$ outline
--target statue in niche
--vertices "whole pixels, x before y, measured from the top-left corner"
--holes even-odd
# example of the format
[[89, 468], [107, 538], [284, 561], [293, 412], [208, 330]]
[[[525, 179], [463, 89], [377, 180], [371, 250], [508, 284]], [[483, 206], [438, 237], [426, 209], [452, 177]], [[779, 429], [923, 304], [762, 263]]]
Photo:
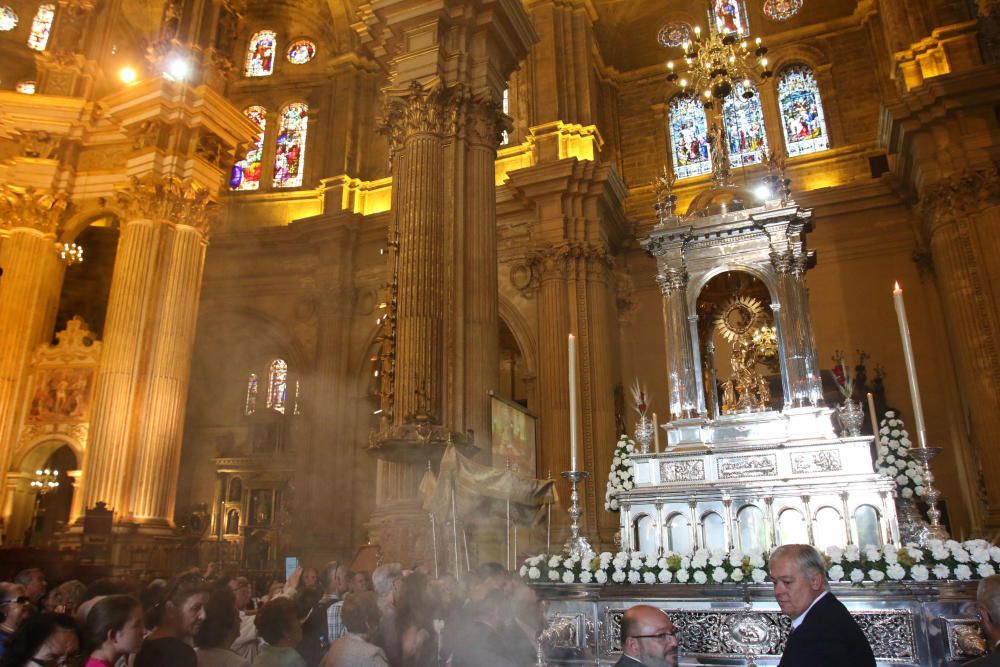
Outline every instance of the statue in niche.
[[716, 328], [731, 345], [730, 367], [732, 376], [722, 384], [722, 413], [727, 414], [767, 410], [770, 406], [771, 392], [767, 378], [758, 370], [758, 366], [777, 353], [774, 330], [769, 324], [761, 301], [755, 298], [737, 295], [722, 307], [716, 319]]

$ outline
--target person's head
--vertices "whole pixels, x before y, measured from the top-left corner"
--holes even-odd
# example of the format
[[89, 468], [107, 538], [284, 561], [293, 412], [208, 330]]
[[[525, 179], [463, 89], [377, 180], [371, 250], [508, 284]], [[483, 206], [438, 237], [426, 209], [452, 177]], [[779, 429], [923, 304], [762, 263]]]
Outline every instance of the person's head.
[[308, 567], [303, 570], [300, 580], [299, 588], [307, 588], [311, 589], [319, 587], [319, 575], [317, 569], [314, 567]]
[[638, 660], [648, 667], [675, 667], [678, 663], [678, 650], [679, 644], [673, 623], [665, 612], [655, 607], [646, 605], [636, 605], [626, 611], [621, 620], [621, 640], [624, 653]]
[[293, 601], [284, 597], [277, 597], [264, 604], [254, 618], [254, 623], [260, 637], [269, 644], [275, 646], [294, 647], [302, 640], [302, 630], [296, 612], [296, 607]]
[[20, 667], [32, 660], [32, 666], [54, 667], [69, 664], [75, 659], [79, 650], [79, 639], [76, 625], [72, 617], [64, 614], [43, 613], [26, 619], [8, 641], [0, 666]]
[[321, 577], [321, 582], [323, 587], [323, 591], [327, 594], [342, 596], [348, 591], [348, 572], [346, 567], [336, 561], [332, 561], [324, 567]]
[[377, 595], [369, 590], [348, 595], [342, 607], [341, 618], [347, 630], [353, 633], [371, 636], [377, 628], [380, 620], [380, 614], [377, 603]]
[[791, 544], [779, 547], [772, 552], [769, 562], [770, 575], [774, 583], [774, 595], [783, 613], [793, 620], [806, 612], [813, 602], [817, 598], [827, 589], [826, 568], [824, 559], [812, 546], [801, 544]]
[[38, 606], [47, 589], [47, 582], [43, 571], [38, 568], [30, 568], [21, 571], [14, 577], [14, 582], [23, 586], [26, 594], [34, 605]]
[[219, 588], [211, 592], [205, 608], [206, 617], [195, 636], [195, 644], [200, 648], [212, 648], [229, 647], [239, 635], [240, 625], [239, 616], [234, 593], [228, 588]]
[[395, 605], [398, 615], [399, 628], [403, 629], [412, 627], [428, 629], [432, 627], [435, 611], [434, 602], [430, 593], [427, 576], [414, 572], [402, 579], [396, 599]]
[[982, 629], [991, 646], [1000, 640], [1000, 575], [991, 575], [980, 580], [977, 590], [977, 608]]
[[156, 627], [161, 635], [175, 637], [179, 639], [189, 639], [197, 633], [206, 616], [204, 608], [209, 596], [208, 588], [201, 577], [196, 574], [185, 574], [176, 578], [165, 587], [151, 615], [152, 625]]
[[81, 582], [77, 580], [70, 580], [62, 584], [51, 591], [45, 601], [46, 611], [61, 613], [73, 614], [78, 606], [81, 602], [86, 591], [86, 586]]
[[10, 629], [16, 629], [26, 616], [27, 605], [31, 602], [21, 584], [2, 582], [0, 586], [0, 623]]
[[471, 577], [472, 582], [469, 586], [468, 595], [470, 601], [477, 601], [483, 599], [492, 591], [504, 589], [510, 579], [508, 573], [504, 567], [498, 563], [488, 562], [478, 566]]
[[358, 571], [349, 573], [348, 582], [348, 592], [353, 593], [359, 593], [366, 592], [371, 590], [367, 573], [362, 571]]
[[398, 584], [402, 578], [402, 568], [400, 563], [388, 563], [380, 566], [375, 569], [372, 575], [373, 588], [380, 599], [387, 600], [391, 600], [395, 598]]
[[228, 588], [234, 595], [234, 602], [238, 610], [244, 610], [248, 608], [252, 599], [253, 591], [251, 583], [247, 577], [239, 576], [229, 580], [227, 584]]
[[116, 658], [120, 656], [137, 653], [140, 649], [144, 638], [145, 630], [142, 607], [138, 599], [125, 595], [111, 595], [99, 599], [88, 611], [85, 622], [84, 635], [88, 650], [92, 652], [100, 650], [105, 656]]

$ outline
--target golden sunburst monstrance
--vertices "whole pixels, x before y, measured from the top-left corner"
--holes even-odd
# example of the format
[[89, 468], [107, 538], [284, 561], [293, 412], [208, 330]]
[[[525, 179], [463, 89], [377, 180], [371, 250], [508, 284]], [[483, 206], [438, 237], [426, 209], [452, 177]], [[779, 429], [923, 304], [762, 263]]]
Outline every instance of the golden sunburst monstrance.
[[749, 338], [758, 327], [768, 324], [762, 301], [756, 298], [747, 296], [734, 296], [725, 304], [721, 308], [715, 320], [715, 327], [724, 338], [731, 343], [735, 343], [739, 340]]

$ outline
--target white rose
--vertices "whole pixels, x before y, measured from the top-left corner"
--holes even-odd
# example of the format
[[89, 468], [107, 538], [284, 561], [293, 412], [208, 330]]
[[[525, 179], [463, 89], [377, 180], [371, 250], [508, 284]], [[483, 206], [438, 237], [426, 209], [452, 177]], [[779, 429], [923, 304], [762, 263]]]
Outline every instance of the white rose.
[[624, 571], [620, 570], [615, 570], [612, 576], [612, 580], [617, 583], [621, 583], [625, 581], [626, 576]]
[[911, 467], [906, 470], [904, 474], [911, 479], [913, 479], [918, 474], [916, 470]]
[[607, 573], [603, 570], [599, 570], [594, 574], [594, 578], [595, 582], [599, 584], [603, 584], [607, 582]]
[[968, 565], [961, 564], [955, 567], [955, 575], [958, 580], [966, 580], [970, 579], [972, 575], [972, 572]]
[[895, 477], [899, 473], [899, 469], [894, 465], [890, 465], [886, 467], [886, 474], [891, 477]]
[[573, 558], [568, 558], [562, 562], [564, 568], [570, 568], [570, 569], [574, 567], [577, 561]]
[[878, 562], [883, 559], [882, 555], [879, 550], [875, 547], [870, 546], [865, 549], [865, 559], [871, 562]]
[[528, 570], [528, 566], [526, 565], [522, 565], [519, 570], [519, 575], [522, 579], [523, 578], [527, 575]]
[[633, 488], [633, 484], [631, 481], [625, 480], [622, 485], [625, 490], [630, 490]]
[[536, 580], [540, 578], [540, 570], [536, 567], [531, 567], [528, 571], [528, 577], [533, 580]]
[[686, 555], [681, 557], [680, 568], [687, 569], [691, 567], [691, 557]]
[[864, 572], [859, 568], [854, 568], [850, 574], [850, 578], [853, 583], [861, 583], [864, 579]]
[[983, 548], [979, 547], [974, 549], [971, 553], [971, 558], [974, 562], [979, 563], [986, 563], [989, 559], [989, 553], [988, 548]]
[[893, 438], [899, 438], [901, 432], [897, 429], [892, 429], [889, 435]]
[[673, 576], [672, 572], [668, 569], [665, 568], [660, 570], [658, 577], [659, 583], [668, 583], [672, 580]]
[[952, 549], [952, 556], [956, 562], [961, 563], [965, 563], [969, 562], [970, 558], [969, 554], [964, 548], [959, 547]]
[[890, 454], [886, 456], [885, 461], [890, 464], [894, 464], [896, 462], [896, 458], [894, 455]]
[[883, 426], [880, 430], [880, 434], [884, 435], [888, 435], [890, 431], [890, 430], [887, 426]]
[[911, 545], [906, 545], [905, 549], [908, 555], [915, 561], [921, 561], [924, 557], [924, 553], [920, 549], [916, 547]]
[[995, 546], [991, 546], [989, 550], [990, 552], [991, 561], [1000, 563], [1000, 547]]
[[704, 568], [707, 564], [707, 558], [703, 555], [696, 554], [691, 560], [691, 566], [697, 569]]
[[737, 568], [732, 571], [729, 575], [732, 581], [736, 582], [740, 582], [744, 578], [744, 574], [742, 569]]
[[884, 416], [888, 419], [893, 418], [895, 418], [896, 414], [894, 410], [890, 410], [885, 412]]
[[619, 501], [616, 499], [612, 499], [611, 502], [611, 509], [614, 510], [618, 510], [619, 508]]
[[923, 582], [929, 580], [929, 572], [927, 567], [918, 564], [912, 567], [910, 573], [914, 581]]
[[941, 564], [936, 564], [932, 569], [934, 576], [938, 579], [946, 579], [950, 577], [951, 572], [948, 566]]
[[904, 437], [900, 439], [900, 444], [905, 447], [908, 448], [912, 445], [912, 442], [906, 437]]
[[860, 555], [860, 548], [856, 545], [848, 545], [844, 550], [844, 560], [851, 562], [855, 562], [859, 559]]
[[896, 581], [902, 580], [905, 577], [906, 573], [905, 569], [898, 563], [894, 563], [887, 568], [886, 574], [892, 579]]
[[914, 488], [914, 492], [917, 496], [921, 496], [921, 497], [925, 495], [925, 489], [922, 485], [918, 485]]
[[907, 487], [902, 489], [900, 493], [903, 498], [906, 499], [911, 498], [913, 495], [913, 491], [911, 488]]
[[565, 571], [562, 576], [562, 581], [565, 583], [573, 583], [575, 579], [574, 575], [572, 571]]
[[742, 566], [744, 558], [743, 555], [737, 552], [735, 552], [729, 556], [728, 561], [729, 565], [734, 568], [738, 568]]
[[585, 570], [580, 572], [579, 579], [580, 583], [588, 584], [593, 580], [593, 576], [590, 571]]
[[712, 579], [716, 582], [720, 583], [725, 581], [727, 579], [728, 575], [724, 567], [715, 567], [712, 571]]
[[724, 553], [716, 551], [717, 552], [713, 552], [709, 560], [709, 564], [714, 567], [718, 567], [722, 565], [725, 559], [724, 557]]
[[549, 558], [548, 565], [551, 569], [557, 567], [560, 565], [561, 559], [559, 555], [554, 555]]
[[879, 455], [884, 457], [888, 455], [889, 451], [888, 447], [884, 446], [879, 446], [878, 451]]
[[637, 570], [643, 568], [643, 561], [641, 556], [633, 556], [629, 563], [630, 569]]
[[844, 550], [838, 546], [831, 546], [827, 548], [826, 552], [832, 564], [839, 564], [842, 560], [844, 554]]
[[653, 568], [657, 567], [658, 563], [658, 559], [655, 554], [651, 554], [646, 557], [645, 564], [646, 568]]
[[693, 577], [696, 583], [701, 584], [705, 584], [707, 581], [707, 576], [704, 571], [698, 570], [694, 573]]
[[754, 582], [759, 584], [765, 581], [767, 577], [767, 572], [762, 569], [754, 568], [751, 573], [751, 577]]
[[630, 584], [637, 584], [640, 580], [640, 575], [638, 571], [633, 570], [628, 573], [628, 580]]
[[898, 561], [898, 556], [897, 551], [887, 546], [883, 554], [883, 558], [887, 564], [896, 564]]
[[655, 573], [651, 572], [652, 571], [647, 571], [643, 576], [643, 580], [645, 584], [652, 584], [656, 583], [657, 578]]
[[688, 570], [684, 569], [681, 569], [676, 572], [675, 577], [676, 581], [680, 583], [686, 583], [690, 578], [690, 574]]
[[845, 574], [842, 566], [838, 565], [833, 565], [828, 571], [828, 576], [831, 581], [840, 581], [844, 578]]
[[875, 569], [870, 569], [867, 574], [870, 580], [876, 583], [883, 581], [885, 577], [885, 573], [879, 570]]
[[764, 558], [760, 555], [755, 555], [750, 557], [750, 563], [751, 567], [761, 569], [765, 568], [765, 563]]
[[994, 568], [991, 564], [987, 563], [982, 563], [977, 566], [976, 571], [979, 576], [983, 578], [994, 575], [996, 572]]
[[559, 581], [560, 579], [560, 573], [556, 570], [553, 569], [548, 572], [548, 578], [553, 581]]
[[904, 475], [900, 474], [895, 479], [896, 483], [900, 486], [904, 486], [908, 484], [909, 478]]

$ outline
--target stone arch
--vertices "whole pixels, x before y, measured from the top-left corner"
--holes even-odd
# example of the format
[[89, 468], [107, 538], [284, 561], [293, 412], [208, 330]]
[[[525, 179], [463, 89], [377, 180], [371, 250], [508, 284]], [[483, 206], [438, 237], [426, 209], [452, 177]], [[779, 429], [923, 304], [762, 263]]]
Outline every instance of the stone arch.
[[79, 473], [83, 466], [84, 446], [80, 440], [66, 433], [49, 432], [31, 436], [22, 442], [14, 456], [12, 466], [7, 472], [5, 482], [8, 488], [8, 508], [3, 519], [7, 543], [21, 543], [35, 520], [35, 495], [30, 486], [35, 471], [45, 467], [52, 456], [64, 448], [69, 450], [75, 462], [74, 467], [60, 471], [68, 474], [60, 478], [61, 489], [56, 493], [70, 493], [68, 504], [63, 506], [67, 511], [66, 520], [71, 523], [80, 513]]

